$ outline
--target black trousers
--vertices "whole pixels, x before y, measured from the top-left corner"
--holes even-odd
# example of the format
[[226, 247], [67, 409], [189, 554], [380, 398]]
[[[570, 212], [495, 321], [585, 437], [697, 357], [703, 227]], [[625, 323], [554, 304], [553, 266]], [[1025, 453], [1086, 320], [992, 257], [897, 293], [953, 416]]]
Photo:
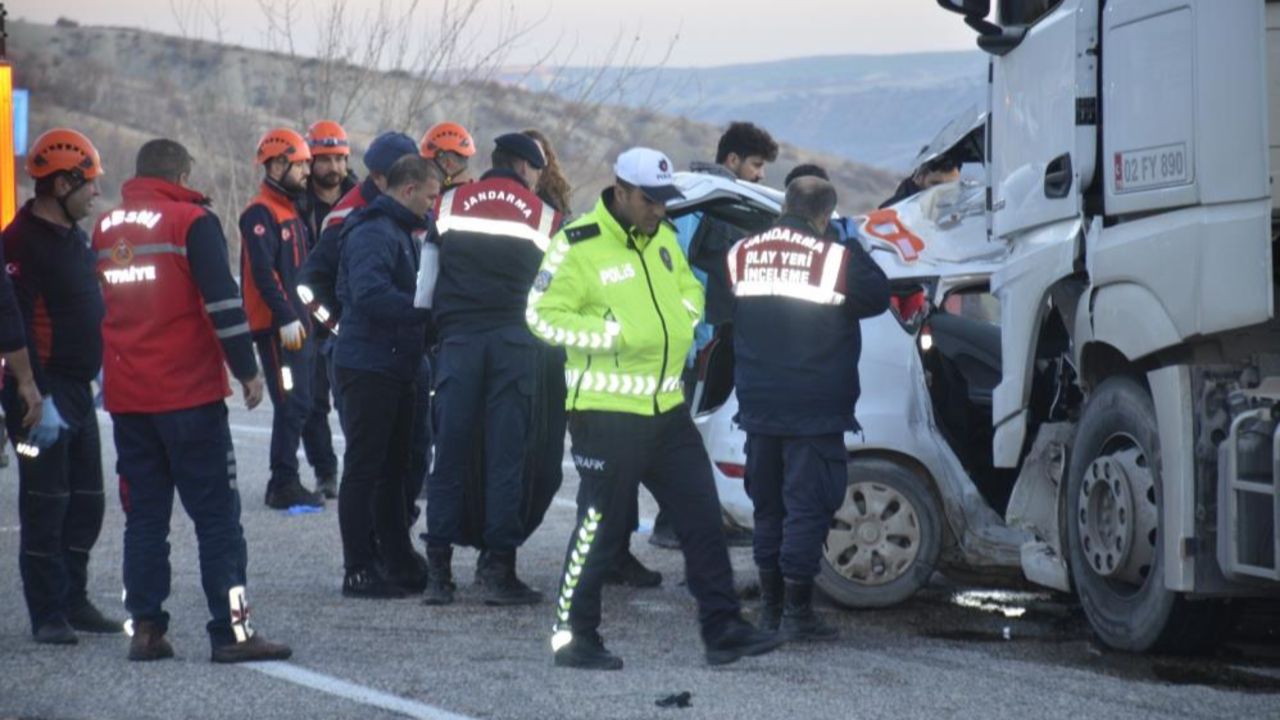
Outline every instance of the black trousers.
[[733, 577], [722, 527], [722, 513], [707, 454], [686, 406], [655, 416], [593, 411], [570, 413], [569, 422], [573, 458], [581, 479], [577, 500], [579, 521], [568, 547], [560, 597], [557, 604], [557, 624], [578, 633], [595, 631], [601, 622], [601, 590], [605, 574], [632, 532], [634, 520], [631, 514], [639, 484], [644, 484], [671, 516], [685, 557], [687, 585], [698, 604], [698, 616], [705, 635], [741, 610], [733, 585]]
[[311, 406], [302, 430], [302, 442], [308, 462], [312, 465], [318, 478], [335, 475], [338, 469], [329, 422], [329, 414], [333, 406], [331, 402], [331, 344], [327, 337], [310, 340], [316, 347], [312, 363]]
[[[18, 454], [20, 543], [19, 568], [32, 629], [64, 616], [67, 611], [87, 602], [86, 587], [90, 552], [99, 537], [105, 510], [99, 429], [89, 384], [49, 377], [49, 391], [71, 429], [62, 431], [57, 441], [33, 458]], [[26, 434], [21, 428], [22, 408], [16, 394], [16, 383], [8, 384], [4, 393], [8, 434], [15, 443]]]
[[335, 372], [342, 399], [346, 443], [339, 497], [339, 520], [345, 568], [350, 571], [368, 568], [380, 558], [392, 570], [409, 567], [414, 562], [408, 526], [408, 506], [405, 487], [410, 465], [416, 390], [412, 381], [403, 381], [378, 373], [339, 367]]
[[785, 577], [800, 580], [812, 580], [819, 572], [823, 546], [835, 512], [839, 510], [847, 489], [847, 453], [841, 433], [816, 436], [779, 436], [749, 433], [747, 442], [746, 489], [754, 504], [753, 554], [756, 566], [768, 570], [780, 570]]
[[[312, 411], [313, 364], [315, 357], [315, 342], [309, 339], [304, 342], [301, 350], [295, 351], [284, 349], [277, 333], [256, 336], [254, 340], [261, 361], [268, 392], [273, 406], [273, 421], [270, 448], [270, 471], [269, 486], [273, 487], [299, 480], [299, 466], [297, 452], [303, 438], [303, 430]], [[316, 457], [308, 447], [307, 456], [314, 462]]]

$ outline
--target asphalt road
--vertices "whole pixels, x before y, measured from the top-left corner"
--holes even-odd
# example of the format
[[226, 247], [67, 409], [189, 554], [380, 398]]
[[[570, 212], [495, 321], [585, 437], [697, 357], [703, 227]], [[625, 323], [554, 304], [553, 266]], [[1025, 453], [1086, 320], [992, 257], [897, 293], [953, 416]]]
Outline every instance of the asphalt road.
[[[0, 470], [0, 575], [9, 579], [0, 589], [0, 718], [114, 719], [225, 718], [643, 718], [1126, 718], [1280, 718], [1280, 643], [1255, 627], [1241, 626], [1235, 646], [1210, 659], [1135, 657], [1105, 652], [1093, 642], [1079, 610], [1066, 597], [955, 586], [942, 579], [908, 604], [886, 611], [849, 612], [826, 606], [822, 611], [843, 633], [840, 641], [819, 646], [786, 647], [771, 655], [712, 670], [704, 664], [680, 554], [651, 547], [639, 535], [633, 544], [640, 558], [666, 575], [660, 589], [607, 591], [603, 634], [628, 665], [619, 674], [570, 671], [552, 667], [548, 639], [553, 616], [550, 601], [535, 608], [491, 609], [480, 604], [470, 584], [475, 553], [462, 550], [454, 560], [462, 585], [457, 605], [428, 609], [413, 599], [390, 601], [347, 600], [340, 596], [341, 556], [335, 505], [320, 514], [291, 516], [264, 508], [270, 408], [247, 413], [236, 404], [232, 414], [249, 551], [249, 597], [256, 629], [295, 648], [293, 661], [252, 666], [214, 666], [209, 660], [192, 525], [177, 508], [172, 532], [173, 592], [169, 606], [175, 661], [127, 663], [124, 637], [84, 637], [77, 647], [43, 647], [31, 642], [17, 571], [16, 471]], [[115, 490], [109, 418], [102, 421], [109, 502], [105, 526], [93, 557], [91, 591], [100, 608], [121, 615], [122, 516]], [[551, 597], [573, 518], [572, 499], [577, 479], [570, 468], [558, 501], [520, 556], [521, 575]], [[749, 550], [732, 551], [740, 585], [752, 578]], [[688, 708], [659, 708], [655, 701], [684, 691], [691, 694]], [[643, 513], [650, 517], [655, 508], [646, 496]]]

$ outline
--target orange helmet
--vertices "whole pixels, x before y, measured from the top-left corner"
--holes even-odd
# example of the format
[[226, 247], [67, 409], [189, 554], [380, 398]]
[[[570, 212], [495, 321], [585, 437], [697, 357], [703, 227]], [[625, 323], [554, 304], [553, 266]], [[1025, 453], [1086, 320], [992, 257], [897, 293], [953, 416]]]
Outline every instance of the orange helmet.
[[475, 154], [475, 145], [471, 136], [465, 128], [459, 124], [451, 122], [441, 122], [428, 129], [420, 143], [420, 153], [424, 158], [433, 159], [440, 151], [449, 151], [465, 157], [470, 157]]
[[337, 155], [350, 156], [350, 151], [348, 137], [343, 127], [335, 121], [327, 120], [322, 120], [312, 124], [307, 133], [307, 140], [312, 156], [325, 155]]
[[263, 164], [279, 156], [283, 156], [291, 163], [307, 161], [311, 160], [312, 156], [306, 140], [296, 131], [286, 128], [277, 128], [266, 132], [259, 141], [257, 147], [257, 164]]
[[65, 128], [56, 128], [46, 132], [37, 138], [26, 158], [26, 169], [31, 178], [40, 179], [58, 172], [66, 172], [78, 175], [85, 180], [92, 180], [101, 176], [103, 172], [98, 151], [86, 136], [76, 131]]

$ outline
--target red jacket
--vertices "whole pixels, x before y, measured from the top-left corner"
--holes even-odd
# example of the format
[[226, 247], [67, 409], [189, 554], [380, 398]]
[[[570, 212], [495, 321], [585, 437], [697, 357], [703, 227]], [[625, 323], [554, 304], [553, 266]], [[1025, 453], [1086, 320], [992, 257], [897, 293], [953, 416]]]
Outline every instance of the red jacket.
[[[222, 347], [213, 323], [209, 311], [219, 312], [219, 305], [209, 305], [196, 283], [188, 257], [188, 241], [193, 225], [202, 219], [221, 234], [215, 219], [204, 206], [205, 198], [198, 193], [158, 179], [134, 178], [122, 186], [123, 205], [101, 216], [94, 228], [93, 241], [106, 309], [103, 325], [103, 387], [105, 408], [111, 413], [157, 413], [195, 407], [221, 400], [230, 394]], [[242, 315], [238, 323], [243, 333]]]

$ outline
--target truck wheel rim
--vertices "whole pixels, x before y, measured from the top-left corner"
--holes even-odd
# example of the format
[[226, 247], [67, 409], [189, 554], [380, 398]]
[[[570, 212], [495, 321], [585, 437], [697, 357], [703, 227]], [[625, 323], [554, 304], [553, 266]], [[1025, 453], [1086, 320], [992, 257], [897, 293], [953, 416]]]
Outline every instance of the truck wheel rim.
[[891, 487], [873, 482], [859, 482], [849, 485], [843, 504], [835, 516], [827, 537], [824, 553], [827, 560], [840, 575], [856, 583], [867, 585], [882, 585], [896, 580], [908, 571], [918, 555], [921, 537], [920, 524], [916, 509], [904, 495]]
[[1122, 592], [1131, 592], [1142, 585], [1149, 575], [1154, 556], [1158, 522], [1154, 475], [1141, 448], [1129, 438], [1113, 442], [1114, 449], [1096, 458], [1086, 469], [1080, 486], [1077, 522], [1083, 555], [1091, 570]]

